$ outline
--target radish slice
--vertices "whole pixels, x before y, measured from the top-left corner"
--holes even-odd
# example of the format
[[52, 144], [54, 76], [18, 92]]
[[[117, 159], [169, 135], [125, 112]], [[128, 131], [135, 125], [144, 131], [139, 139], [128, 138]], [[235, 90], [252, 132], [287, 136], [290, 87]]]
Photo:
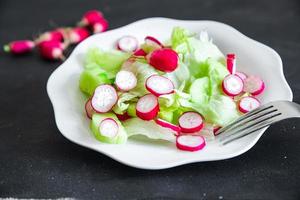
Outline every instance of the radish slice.
[[205, 140], [202, 136], [196, 135], [181, 135], [177, 137], [176, 141], [176, 145], [178, 149], [186, 151], [197, 151], [203, 149], [205, 146], [206, 145]]
[[236, 72], [236, 61], [235, 54], [227, 54], [227, 67], [228, 71], [232, 74], [235, 74]]
[[154, 49], [162, 48], [164, 47], [162, 43], [157, 39], [151, 36], [146, 36], [145, 38], [145, 42], [147, 45], [157, 47]]
[[241, 72], [238, 72], [238, 71], [234, 74], [240, 77], [243, 81], [248, 77], [245, 73]]
[[174, 92], [174, 86], [171, 80], [170, 80], [166, 77], [158, 75], [151, 75], [151, 76], [147, 78], [146, 82], [146, 86], [147, 90], [156, 96], [164, 95], [165, 94], [169, 94]]
[[139, 49], [135, 51], [133, 55], [136, 56], [146, 56], [147, 54], [143, 49]]
[[166, 121], [159, 118], [155, 120], [156, 123], [161, 126], [167, 128], [171, 129], [176, 132], [179, 133], [181, 131], [180, 127], [176, 125]]
[[93, 96], [91, 100], [91, 104], [94, 110], [99, 113], [104, 113], [110, 111], [111, 109], [116, 103], [118, 99], [118, 96], [116, 91], [115, 88], [110, 85], [106, 84], [105, 84], [98, 86], [95, 90]]
[[137, 50], [138, 46], [138, 41], [135, 37], [131, 36], [124, 36], [118, 40], [117, 44], [117, 48], [122, 51], [127, 52], [135, 52], [133, 51]]
[[119, 127], [117, 123], [114, 119], [110, 118], [105, 118], [107, 119], [102, 120], [99, 126], [99, 130], [100, 134], [104, 136], [109, 138], [113, 138], [117, 136], [118, 134]]
[[254, 97], [250, 97], [251, 96], [247, 97], [243, 97], [239, 102], [239, 106], [238, 104], [239, 109], [242, 113], [246, 113], [259, 107], [260, 105], [260, 104], [259, 100]]
[[244, 85], [242, 80], [239, 76], [231, 74], [232, 75], [227, 75], [224, 79], [222, 83], [222, 88], [225, 94], [229, 96], [235, 96], [239, 94], [243, 91], [243, 85]]
[[157, 97], [152, 94], [146, 94], [138, 100], [136, 107], [136, 113], [138, 117], [144, 120], [150, 120], [154, 119], [157, 115], [159, 110], [159, 106]]
[[203, 128], [203, 120], [201, 115], [196, 112], [184, 112], [179, 118], [179, 125], [183, 133], [191, 133], [199, 131]]
[[92, 119], [92, 116], [94, 113], [95, 112], [91, 104], [91, 99], [90, 99], [86, 102], [85, 107], [85, 109], [87, 117], [90, 119]]
[[165, 72], [171, 72], [175, 70], [177, 68], [179, 60], [178, 54], [173, 50], [171, 49], [166, 48], [162, 49], [159, 49], [155, 50], [146, 57], [149, 64], [158, 70]]
[[221, 127], [219, 126], [214, 126], [213, 131], [213, 132], [215, 136], [219, 134], [216, 134], [217, 132]]
[[116, 76], [115, 83], [120, 90], [124, 91], [128, 91], [136, 87], [137, 83], [137, 79], [135, 75], [132, 72], [124, 70], [122, 70], [118, 72]]
[[255, 76], [250, 76], [244, 80], [244, 91], [247, 92], [251, 93], [253, 95], [257, 95], [261, 94], [264, 90], [265, 89], [265, 85], [264, 83], [259, 77]]

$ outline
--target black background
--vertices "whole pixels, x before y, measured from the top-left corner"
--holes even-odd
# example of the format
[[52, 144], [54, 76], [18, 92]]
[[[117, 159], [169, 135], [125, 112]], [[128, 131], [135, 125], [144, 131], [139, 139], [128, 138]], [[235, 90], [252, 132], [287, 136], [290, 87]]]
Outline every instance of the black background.
[[[49, 76], [60, 63], [43, 61], [35, 54], [16, 58], [1, 52], [0, 57], [0, 197], [43, 198], [72, 197], [82, 199], [270, 199], [300, 199], [300, 128], [298, 120], [285, 121], [270, 127], [256, 145], [248, 152], [236, 158], [223, 161], [191, 164], [166, 170], [154, 171], [139, 170], [122, 165], [103, 155], [71, 143], [60, 134], [55, 124], [52, 107], [46, 92], [46, 83]], [[137, 0], [133, 1], [117, 0], [95, 1], [65, 0], [23, 0], [0, 0], [0, 44], [17, 39], [28, 38], [54, 26], [73, 25], [86, 10], [93, 9], [101, 9], [110, 23], [110, 29], [122, 26], [139, 19], [156, 16], [184, 19], [209, 19], [228, 23], [247, 35], [272, 47], [281, 55], [284, 65], [284, 73], [294, 93], [294, 101], [300, 102], [300, 2], [296, 0], [280, 0], [276, 1], [260, 0], [219, 0], [201, 1], [175, 0], [171, 1], [161, 0]]]

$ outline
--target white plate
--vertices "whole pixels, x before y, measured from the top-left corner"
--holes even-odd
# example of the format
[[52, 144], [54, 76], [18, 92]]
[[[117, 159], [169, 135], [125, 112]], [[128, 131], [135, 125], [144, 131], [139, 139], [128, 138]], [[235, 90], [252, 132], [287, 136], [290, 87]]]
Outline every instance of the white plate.
[[240, 155], [250, 149], [258, 140], [266, 129], [256, 132], [241, 139], [224, 146], [222, 146], [215, 142], [209, 143], [204, 150], [197, 152], [185, 152], [176, 149], [175, 145], [167, 142], [138, 139], [131, 139], [124, 145], [113, 145], [100, 143], [93, 136], [89, 128], [89, 121], [86, 116], [84, 108], [85, 98], [83, 94], [79, 91], [78, 82], [80, 73], [83, 69], [83, 64], [84, 56], [88, 49], [92, 47], [100, 47], [104, 49], [112, 49], [116, 40], [124, 35], [131, 35], [136, 36], [141, 43], [146, 35], [151, 35], [163, 41], [169, 38], [173, 27], [180, 26], [199, 33], [202, 29], [208, 31], [209, 35], [220, 49], [223, 53], [235, 52], [238, 58], [237, 63], [238, 69], [250, 74], [256, 74], [262, 77], [266, 84], [266, 89], [264, 94], [261, 98], [262, 104], [274, 100], [292, 100], [292, 92], [284, 77], [281, 58], [274, 50], [269, 47], [249, 38], [230, 26], [225, 24], [213, 21], [187, 21], [162, 18], [149, 18], [141, 20], [120, 28], [92, 36], [87, 39], [78, 45], [68, 59], [58, 68], [53, 73], [50, 77], [47, 84], [47, 91], [53, 105], [57, 127], [64, 136], [71, 141], [82, 146], [95, 150], [108, 156], [122, 163], [133, 167], [145, 169], [161, 169], [168, 168], [189, 163], [227, 159]]

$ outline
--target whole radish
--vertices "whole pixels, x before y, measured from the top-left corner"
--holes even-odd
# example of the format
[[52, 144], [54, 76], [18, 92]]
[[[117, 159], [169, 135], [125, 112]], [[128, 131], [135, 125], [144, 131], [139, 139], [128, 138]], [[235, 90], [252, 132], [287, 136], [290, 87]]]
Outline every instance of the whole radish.
[[64, 47], [63, 43], [62, 43], [58, 41], [45, 41], [43, 42], [42, 42], [38, 45], [40, 54], [44, 59], [53, 60], [64, 60], [64, 56], [63, 53]]
[[102, 18], [103, 19], [100, 19], [96, 22], [91, 25], [92, 30], [94, 34], [103, 32], [107, 30], [108, 28], [108, 23], [106, 19]]
[[80, 22], [79, 21], [79, 25], [83, 26], [87, 26], [92, 25], [98, 22], [102, 19], [103, 19], [103, 15], [102, 12], [101, 12], [97, 10], [89, 10], [91, 11], [87, 11], [83, 16]]
[[74, 28], [70, 30], [69, 31], [68, 36], [70, 43], [75, 44], [79, 43], [88, 37], [90, 34], [86, 28], [78, 27]]
[[45, 41], [49, 41], [53, 40], [62, 42], [64, 40], [65, 36], [65, 29], [61, 28], [57, 28], [59, 29], [54, 29], [56, 30], [46, 32], [40, 35], [38, 39], [37, 38], [36, 43], [39, 43]]
[[31, 52], [35, 46], [35, 43], [33, 41], [29, 40], [18, 40], [20, 41], [15, 41], [11, 42], [3, 47], [5, 52], [10, 53], [17, 55], [23, 54], [26, 53]]
[[179, 59], [178, 56], [178, 55], [174, 50], [166, 48], [162, 48], [164, 49], [159, 49], [155, 50], [148, 55], [147, 58], [149, 64], [158, 70], [165, 72], [171, 72], [175, 70], [177, 68]]

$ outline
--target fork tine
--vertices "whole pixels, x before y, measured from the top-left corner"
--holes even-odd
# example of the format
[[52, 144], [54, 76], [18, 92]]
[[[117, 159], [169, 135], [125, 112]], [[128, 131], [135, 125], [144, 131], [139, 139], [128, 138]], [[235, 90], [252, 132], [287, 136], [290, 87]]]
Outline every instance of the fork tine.
[[261, 118], [255, 120], [248, 123], [243, 126], [241, 126], [234, 128], [230, 131], [229, 131], [225, 133], [227, 134], [223, 133], [223, 138], [221, 134], [219, 141], [220, 140], [222, 142], [226, 140], [227, 140], [233, 136], [242, 134], [244, 132], [255, 129], [256, 128], [267, 123], [274, 121], [276, 117], [281, 115], [281, 113], [277, 112], [276, 113], [272, 113]]
[[259, 115], [258, 116], [254, 115], [246, 120], [236, 125], [229, 128], [221, 134], [219, 136], [220, 140], [222, 140], [227, 137], [228, 137], [255, 125], [261, 122], [265, 121], [274, 117], [282, 113], [279, 113], [277, 109], [275, 109], [270, 111], [262, 113]]
[[[258, 117], [267, 114], [273, 106], [271, 105], [267, 105], [256, 109], [244, 115], [233, 122], [217, 131], [216, 135], [217, 134], [218, 135], [239, 125], [246, 122], [252, 120], [252, 119], [254, 115]], [[245, 121], [246, 119], [247, 121]]]

